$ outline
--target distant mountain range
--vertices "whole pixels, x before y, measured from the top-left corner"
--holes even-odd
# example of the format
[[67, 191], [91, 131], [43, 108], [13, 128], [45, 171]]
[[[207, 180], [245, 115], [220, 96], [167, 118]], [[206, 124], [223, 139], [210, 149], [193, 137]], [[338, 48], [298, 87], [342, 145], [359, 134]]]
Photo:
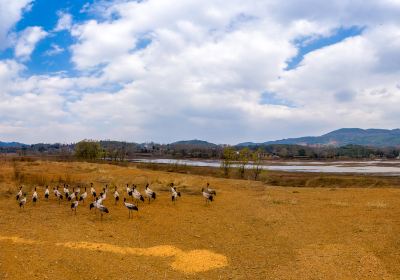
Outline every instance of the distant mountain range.
[[279, 144], [288, 144], [310, 146], [344, 146], [349, 144], [366, 146], [381, 147], [400, 146], [400, 129], [387, 130], [385, 129], [370, 129], [348, 128], [342, 128], [320, 136], [312, 136], [296, 138], [291, 138], [260, 143], [247, 142], [238, 144], [238, 146], [266, 145]]
[[[400, 129], [386, 130], [388, 129], [370, 129], [348, 128], [342, 128], [320, 136], [311, 136], [270, 141], [260, 143], [248, 142], [237, 144], [237, 146], [248, 146], [263, 145], [284, 144], [310, 146], [344, 146], [349, 144], [376, 147], [393, 147], [400, 146]], [[219, 145], [205, 141], [194, 139], [194, 140], [177, 141], [169, 144], [173, 146], [189, 146], [203, 148], [212, 148]], [[17, 142], [0, 142], [0, 147], [14, 147], [18, 148], [29, 145]]]
[[28, 145], [17, 142], [1, 142], [0, 140], [0, 147], [15, 147], [19, 148], [25, 146], [26, 146]]

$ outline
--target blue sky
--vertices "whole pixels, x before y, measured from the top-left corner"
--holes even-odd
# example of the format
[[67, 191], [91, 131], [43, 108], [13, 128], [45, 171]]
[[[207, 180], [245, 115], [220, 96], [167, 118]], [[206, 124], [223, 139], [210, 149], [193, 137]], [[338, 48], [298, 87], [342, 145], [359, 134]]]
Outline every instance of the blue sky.
[[245, 1], [233, 0], [229, 7], [218, 1], [176, 1], [173, 6], [162, 0], [134, 1], [125, 0], [91, 1], [15, 0], [11, 6], [6, 0], [0, 0], [0, 81], [2, 85], [0, 107], [0, 141], [43, 142], [74, 142], [85, 138], [98, 139], [111, 139], [142, 142], [147, 141], [166, 142], [196, 138], [221, 143], [234, 143], [246, 141], [262, 141], [307, 135], [317, 135], [341, 127], [363, 127], [396, 128], [400, 117], [394, 104], [400, 100], [399, 57], [400, 35], [399, 21], [400, 3], [396, 0], [366, 1], [361, 4], [353, 1], [332, 1], [326, 4], [316, 1]]

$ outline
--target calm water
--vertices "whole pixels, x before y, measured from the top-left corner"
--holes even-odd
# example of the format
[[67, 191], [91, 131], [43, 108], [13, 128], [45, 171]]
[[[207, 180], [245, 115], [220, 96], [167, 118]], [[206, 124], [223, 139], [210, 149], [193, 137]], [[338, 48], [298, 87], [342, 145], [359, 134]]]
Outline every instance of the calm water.
[[[372, 174], [391, 175], [393, 176], [400, 175], [400, 161], [346, 161], [324, 162], [312, 162], [286, 161], [284, 162], [269, 162], [262, 166], [263, 169], [270, 170], [300, 172], [314, 172], [337, 173], [349, 173]], [[220, 161], [215, 160], [211, 161], [191, 160], [157, 159], [132, 159], [133, 162], [155, 163], [168, 164], [179, 164], [193, 166], [220, 167]], [[252, 168], [252, 166], [248, 164], [247, 168]]]

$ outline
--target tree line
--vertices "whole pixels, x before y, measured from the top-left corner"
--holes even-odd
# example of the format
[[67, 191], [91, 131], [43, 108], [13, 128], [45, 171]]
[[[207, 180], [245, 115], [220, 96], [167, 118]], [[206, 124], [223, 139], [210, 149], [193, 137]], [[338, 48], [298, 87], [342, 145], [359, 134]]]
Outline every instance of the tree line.
[[184, 159], [229, 159], [232, 161], [241, 162], [272, 159], [336, 160], [345, 159], [380, 159], [382, 158], [393, 159], [398, 157], [400, 153], [400, 147], [370, 147], [355, 145], [348, 145], [340, 147], [328, 146], [313, 147], [307, 146], [278, 144], [270, 145], [250, 146], [248, 147], [223, 145], [169, 144], [145, 143], [141, 144], [125, 142], [104, 140], [102, 141], [88, 140], [84, 140], [77, 143], [69, 144], [40, 144], [28, 145], [21, 147], [0, 147], [0, 153], [10, 153], [25, 156], [35, 155], [44, 156], [74, 157], [82, 159], [92, 160], [99, 159], [117, 161], [123, 161], [130, 158], [147, 157], [154, 157]]

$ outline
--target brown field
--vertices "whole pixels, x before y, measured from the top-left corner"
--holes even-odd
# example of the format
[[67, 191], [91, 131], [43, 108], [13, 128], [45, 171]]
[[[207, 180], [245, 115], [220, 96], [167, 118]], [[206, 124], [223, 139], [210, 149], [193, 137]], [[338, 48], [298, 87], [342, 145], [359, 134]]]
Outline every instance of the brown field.
[[[400, 279], [400, 189], [392, 187], [378, 188], [331, 188], [277, 187], [261, 182], [210, 177], [203, 175], [185, 174], [93, 163], [25, 162], [1, 161], [0, 166], [0, 279]], [[47, 202], [43, 200], [43, 185], [48, 183], [51, 187], [65, 181], [73, 184], [94, 182], [98, 193], [103, 184], [118, 185], [120, 194], [126, 195], [123, 186], [127, 183], [137, 183], [141, 192], [147, 181], [159, 196], [152, 204], [141, 203], [133, 219], [128, 220], [128, 212], [121, 203], [115, 206], [110, 192], [104, 204], [111, 210], [101, 221], [99, 216], [88, 208], [89, 202], [79, 205], [76, 216], [71, 214], [70, 204], [64, 201], [59, 206], [51, 191], [51, 199]], [[200, 192], [207, 181], [217, 190], [216, 200], [210, 206], [206, 206]], [[20, 210], [15, 199], [18, 183], [23, 184], [29, 200], [25, 210]], [[182, 193], [182, 198], [173, 205], [166, 184], [174, 182]], [[35, 207], [30, 201], [33, 186], [38, 186], [40, 201]]]

